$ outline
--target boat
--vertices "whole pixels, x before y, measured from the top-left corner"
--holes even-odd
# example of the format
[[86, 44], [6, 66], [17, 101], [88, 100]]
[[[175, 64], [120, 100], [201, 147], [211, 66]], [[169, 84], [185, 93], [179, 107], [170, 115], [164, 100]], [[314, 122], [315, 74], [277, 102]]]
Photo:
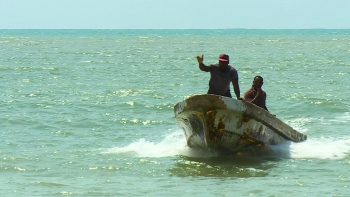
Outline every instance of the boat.
[[191, 95], [186, 99], [178, 103], [174, 106], [174, 111], [176, 124], [183, 130], [187, 143], [188, 147], [205, 149], [221, 153], [237, 153], [255, 148], [263, 147], [267, 145], [277, 145], [287, 141], [296, 142], [302, 142], [306, 140], [307, 136], [297, 131], [266, 110], [255, 105], [244, 101], [222, 96], [209, 94]]

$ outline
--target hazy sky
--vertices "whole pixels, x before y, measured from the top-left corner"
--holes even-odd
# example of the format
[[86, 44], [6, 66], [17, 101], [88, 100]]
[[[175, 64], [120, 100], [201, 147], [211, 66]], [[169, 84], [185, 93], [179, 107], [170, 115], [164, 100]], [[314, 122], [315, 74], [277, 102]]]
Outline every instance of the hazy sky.
[[338, 28], [343, 29], [350, 29], [350, 0], [0, 0], [0, 29], [213, 29], [236, 28], [265, 29], [300, 29], [321, 28], [334, 29]]

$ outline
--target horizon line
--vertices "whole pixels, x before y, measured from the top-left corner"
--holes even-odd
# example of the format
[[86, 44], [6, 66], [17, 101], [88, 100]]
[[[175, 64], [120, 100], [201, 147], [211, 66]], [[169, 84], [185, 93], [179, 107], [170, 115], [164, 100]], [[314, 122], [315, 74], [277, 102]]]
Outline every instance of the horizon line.
[[350, 28], [0, 28], [0, 30], [350, 30]]

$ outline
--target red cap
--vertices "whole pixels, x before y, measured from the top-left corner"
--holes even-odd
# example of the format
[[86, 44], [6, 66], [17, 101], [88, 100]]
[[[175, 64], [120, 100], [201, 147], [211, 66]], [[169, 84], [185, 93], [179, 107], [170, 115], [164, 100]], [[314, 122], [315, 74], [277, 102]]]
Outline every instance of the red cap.
[[226, 61], [224, 62], [229, 61], [229, 56], [226, 54], [220, 54], [219, 58], [217, 59], [220, 61]]

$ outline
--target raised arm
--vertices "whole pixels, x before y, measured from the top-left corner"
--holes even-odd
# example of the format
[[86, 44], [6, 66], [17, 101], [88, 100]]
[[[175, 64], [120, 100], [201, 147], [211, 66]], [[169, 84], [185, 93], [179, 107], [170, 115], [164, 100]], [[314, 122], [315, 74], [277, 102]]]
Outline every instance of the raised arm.
[[199, 65], [199, 69], [203, 71], [208, 72], [210, 71], [210, 68], [203, 63], [204, 57], [204, 55], [200, 56], [202, 57], [198, 56], [196, 57]]

